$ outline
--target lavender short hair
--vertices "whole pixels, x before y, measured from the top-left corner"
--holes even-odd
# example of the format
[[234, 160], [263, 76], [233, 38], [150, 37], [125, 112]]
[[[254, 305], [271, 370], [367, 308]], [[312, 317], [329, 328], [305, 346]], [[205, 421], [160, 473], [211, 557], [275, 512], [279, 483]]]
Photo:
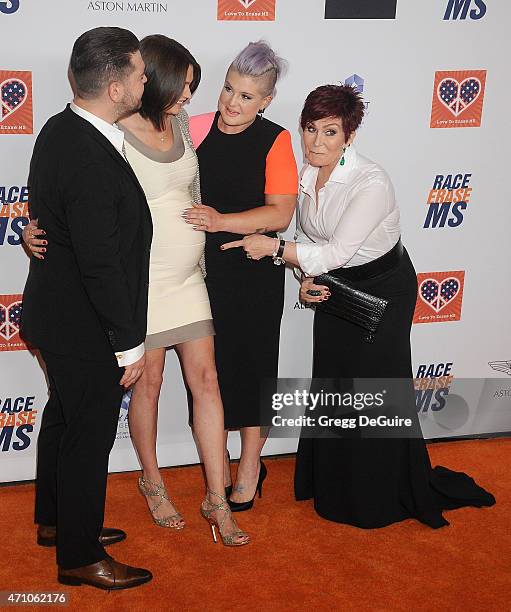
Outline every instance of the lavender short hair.
[[271, 47], [266, 41], [261, 40], [256, 42], [250, 42], [237, 56], [230, 65], [229, 70], [236, 70], [239, 74], [259, 79], [264, 82], [264, 89], [265, 95], [275, 95], [275, 86], [279, 78], [285, 71], [287, 67], [287, 62], [282, 58], [277, 56]]

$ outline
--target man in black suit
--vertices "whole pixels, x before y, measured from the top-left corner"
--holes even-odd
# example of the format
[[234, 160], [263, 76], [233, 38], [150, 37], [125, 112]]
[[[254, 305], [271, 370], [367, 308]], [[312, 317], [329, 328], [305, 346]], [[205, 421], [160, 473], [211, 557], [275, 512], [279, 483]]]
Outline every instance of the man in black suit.
[[33, 346], [39, 348], [47, 367], [50, 391], [39, 434], [35, 514], [39, 544], [52, 545], [56, 541], [59, 582], [70, 585], [89, 584], [106, 590], [134, 587], [151, 579], [151, 572], [117, 562], [106, 553], [103, 545], [125, 538], [120, 530], [102, 530], [109, 454], [114, 443], [122, 394], [140, 377], [145, 364], [144, 341], [146, 331], [149, 254], [152, 235], [151, 216], [143, 190], [123, 154], [123, 133], [114, 125], [117, 120], [139, 109], [146, 79], [138, 41], [131, 32], [118, 28], [97, 28], [81, 35], [74, 44], [70, 64], [70, 75], [75, 93], [74, 102], [46, 123], [37, 139], [31, 161], [29, 181], [31, 213], [45, 229], [50, 245], [43, 261], [33, 257], [24, 293], [22, 333]]

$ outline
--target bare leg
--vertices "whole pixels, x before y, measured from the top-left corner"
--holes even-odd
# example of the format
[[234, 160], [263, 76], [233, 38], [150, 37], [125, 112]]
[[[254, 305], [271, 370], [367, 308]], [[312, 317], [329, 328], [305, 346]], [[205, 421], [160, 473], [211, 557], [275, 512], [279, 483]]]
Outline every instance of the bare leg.
[[245, 427], [240, 430], [242, 446], [240, 461], [237, 474], [236, 483], [231, 494], [230, 499], [235, 502], [239, 503], [249, 501], [254, 497], [256, 490], [260, 467], [260, 455], [266, 441], [268, 433], [263, 429], [259, 427]]
[[[207, 495], [210, 502], [215, 505], [219, 504], [218, 494], [224, 498], [224, 475], [225, 441], [223, 409], [217, 378], [214, 356], [213, 336], [209, 336], [177, 345], [176, 350], [179, 356], [185, 380], [192, 394], [193, 402], [193, 414], [194, 432], [200, 448], [200, 452], [204, 465], [208, 490], [218, 495]], [[232, 517], [228, 516], [221, 531], [225, 534], [233, 533], [237, 528]], [[225, 512], [220, 510], [215, 513], [218, 522], [224, 520]], [[248, 536], [239, 536], [238, 541], [248, 540]]]
[[[128, 413], [130, 432], [133, 443], [143, 470], [143, 478], [154, 483], [161, 483], [162, 479], [158, 467], [156, 448], [158, 408], [158, 402], [162, 383], [165, 360], [165, 348], [159, 348], [147, 352], [145, 369], [142, 375], [134, 387]], [[155, 518], [163, 518], [176, 514], [177, 510], [168, 500], [164, 500], [154, 513]], [[157, 496], [149, 496], [146, 500], [150, 509], [161, 499]], [[171, 525], [184, 525], [184, 521], [171, 521]]]

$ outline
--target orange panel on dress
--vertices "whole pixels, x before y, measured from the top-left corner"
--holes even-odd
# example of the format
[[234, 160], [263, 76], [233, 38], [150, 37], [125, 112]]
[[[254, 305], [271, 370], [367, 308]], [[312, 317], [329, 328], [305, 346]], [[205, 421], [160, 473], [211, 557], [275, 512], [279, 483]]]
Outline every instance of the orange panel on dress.
[[265, 195], [294, 195], [298, 193], [298, 175], [296, 161], [293, 152], [290, 133], [284, 129], [277, 137], [266, 157], [265, 190]]

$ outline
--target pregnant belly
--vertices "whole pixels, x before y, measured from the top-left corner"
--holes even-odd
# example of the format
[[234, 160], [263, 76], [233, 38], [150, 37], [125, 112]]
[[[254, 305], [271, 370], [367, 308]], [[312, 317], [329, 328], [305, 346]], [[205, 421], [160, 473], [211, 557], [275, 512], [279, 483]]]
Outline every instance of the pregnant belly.
[[149, 201], [150, 210], [153, 223], [153, 228], [152, 251], [157, 252], [160, 248], [164, 249], [169, 248], [178, 248], [189, 249], [190, 253], [195, 252], [197, 248], [204, 249], [205, 239], [205, 232], [194, 230], [191, 224], [186, 223], [182, 217], [184, 210], [192, 206], [191, 199], [184, 197], [179, 197], [179, 193], [174, 197], [167, 196], [161, 199]]
[[204, 250], [204, 242], [200, 243], [180, 243], [172, 246], [152, 245], [151, 250], [149, 274], [150, 283], [154, 282], [163, 281], [173, 284], [181, 284], [184, 282], [197, 271], [199, 262]]

